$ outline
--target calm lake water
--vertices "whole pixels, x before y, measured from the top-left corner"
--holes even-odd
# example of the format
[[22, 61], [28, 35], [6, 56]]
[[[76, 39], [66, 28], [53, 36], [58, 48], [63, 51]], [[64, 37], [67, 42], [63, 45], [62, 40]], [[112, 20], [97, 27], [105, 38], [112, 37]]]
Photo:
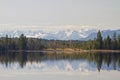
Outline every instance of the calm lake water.
[[116, 79], [114, 80], [119, 80], [120, 76], [120, 53], [75, 53], [71, 54], [59, 53], [49, 53], [51, 54], [45, 53], [26, 53], [20, 52], [22, 53], [8, 52], [0, 52], [0, 79], [3, 80], [34, 80], [32, 79], [41, 80], [111, 80]]

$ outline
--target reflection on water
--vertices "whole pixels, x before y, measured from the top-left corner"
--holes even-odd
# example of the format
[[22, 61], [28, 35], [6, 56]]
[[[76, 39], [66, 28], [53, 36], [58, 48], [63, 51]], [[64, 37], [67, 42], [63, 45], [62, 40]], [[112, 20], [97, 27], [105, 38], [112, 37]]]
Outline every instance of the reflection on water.
[[97, 71], [104, 70], [115, 70], [119, 71], [120, 69], [120, 53], [78, 53], [80, 54], [76, 53], [71, 54], [59, 53], [60, 54], [54, 53], [49, 54], [45, 53], [22, 53], [24, 52], [20, 53], [17, 53], [13, 52], [15, 53], [7, 52], [1, 52], [0, 55], [0, 70], [1, 68], [8, 69], [13, 69], [11, 68], [20, 69], [25, 69], [23, 68], [31, 69], [46, 70], [51, 70], [55, 69], [53, 70], [70, 71], [94, 71], [99, 70]]

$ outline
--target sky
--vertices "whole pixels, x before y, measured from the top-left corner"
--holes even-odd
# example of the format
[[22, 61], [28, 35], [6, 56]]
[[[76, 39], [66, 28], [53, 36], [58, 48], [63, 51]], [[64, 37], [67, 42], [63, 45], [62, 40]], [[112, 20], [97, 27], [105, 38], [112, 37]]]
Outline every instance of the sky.
[[0, 0], [0, 26], [1, 30], [21, 29], [27, 28], [28, 29], [38, 28], [39, 29], [44, 27], [42, 26], [48, 26], [45, 28], [50, 28], [52, 29], [54, 27], [60, 27], [64, 29], [67, 26], [74, 26], [74, 28], [84, 26], [89, 26], [89, 28], [93, 28], [94, 27], [102, 29], [104, 28], [111, 29], [120, 29], [120, 7], [120, 0]]

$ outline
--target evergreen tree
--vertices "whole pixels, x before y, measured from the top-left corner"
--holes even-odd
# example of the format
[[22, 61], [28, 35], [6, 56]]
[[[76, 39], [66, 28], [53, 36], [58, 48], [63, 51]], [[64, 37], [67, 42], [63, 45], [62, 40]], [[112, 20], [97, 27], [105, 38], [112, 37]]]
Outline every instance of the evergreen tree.
[[27, 48], [27, 41], [26, 36], [23, 35], [25, 34], [21, 34], [21, 35], [19, 39], [19, 49], [22, 50], [26, 50]]
[[111, 39], [108, 34], [107, 38], [104, 39], [104, 49], [111, 49]]
[[103, 43], [101, 34], [100, 29], [97, 34], [96, 45], [97, 50], [98, 49], [102, 49]]
[[120, 33], [118, 36], [118, 42], [117, 40], [118, 44], [117, 43], [118, 46], [119, 51], [120, 49]]
[[9, 42], [8, 35], [6, 35], [4, 42], [5, 50], [8, 50], [8, 46]]
[[111, 44], [112, 49], [115, 49], [113, 50], [117, 49], [117, 43], [116, 32], [114, 32], [112, 42], [112, 46]]

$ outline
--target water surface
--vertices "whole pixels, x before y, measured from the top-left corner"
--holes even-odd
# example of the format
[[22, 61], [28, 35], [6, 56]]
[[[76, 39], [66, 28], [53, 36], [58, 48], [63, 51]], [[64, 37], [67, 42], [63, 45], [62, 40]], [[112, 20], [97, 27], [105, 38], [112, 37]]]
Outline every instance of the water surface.
[[67, 79], [72, 80], [80, 80], [78, 79], [87, 80], [113, 80], [115, 77], [115, 80], [119, 80], [120, 68], [120, 53], [75, 53], [71, 54], [61, 53], [39, 53], [26, 53], [22, 52], [17, 53], [13, 52], [1, 52], [0, 55], [0, 78], [3, 80], [22, 80], [20, 79], [31, 80], [35, 79], [38, 80], [62, 80], [60, 79], [65, 80]]

